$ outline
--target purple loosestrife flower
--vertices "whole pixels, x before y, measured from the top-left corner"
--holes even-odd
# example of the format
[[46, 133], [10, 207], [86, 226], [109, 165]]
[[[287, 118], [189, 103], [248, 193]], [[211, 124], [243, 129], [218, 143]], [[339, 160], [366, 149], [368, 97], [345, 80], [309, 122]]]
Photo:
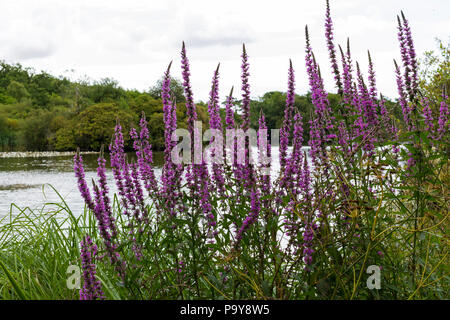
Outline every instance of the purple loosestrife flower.
[[[310, 137], [309, 144], [311, 148], [310, 152], [313, 162], [317, 165], [319, 160], [322, 142], [321, 138], [322, 138], [319, 126], [319, 120], [317, 116], [311, 116], [310, 125]], [[316, 99], [316, 85], [314, 75], [316, 71], [312, 58], [312, 50], [310, 46], [309, 40], [308, 29], [306, 25], [305, 29], [306, 39], [306, 58], [305, 56], [306, 63], [306, 67], [309, 78], [309, 81], [312, 97], [314, 93], [314, 99]]]
[[218, 92], [219, 84], [219, 71], [220, 63], [214, 73], [212, 81], [212, 85], [210, 93], [210, 99], [208, 105], [208, 110], [210, 118], [210, 122], [209, 120], [211, 130], [212, 129], [217, 129], [221, 131], [222, 129], [222, 125], [220, 116], [219, 111], [219, 96]]
[[[245, 44], [243, 44], [242, 63], [241, 67], [242, 93], [242, 123], [241, 128], [245, 134], [249, 128], [250, 130], [250, 87], [248, 78], [250, 74], [249, 69], [248, 56], [245, 48]], [[243, 182], [245, 189], [249, 191], [255, 182], [254, 177], [253, 167], [250, 161], [250, 143], [249, 139], [246, 135], [245, 138], [244, 154], [245, 164], [239, 164], [237, 170], [237, 177], [239, 181]]]
[[97, 246], [93, 244], [89, 236], [87, 234], [81, 241], [80, 245], [81, 247], [81, 259], [83, 274], [83, 287], [80, 291], [80, 295], [79, 296], [80, 300], [89, 300], [104, 299], [104, 294], [101, 287], [101, 282], [95, 278], [96, 270], [95, 260], [97, 253]]
[[[372, 128], [378, 128], [378, 119], [377, 114], [376, 105], [367, 88], [364, 82], [362, 74], [359, 67], [359, 65], [357, 62], [357, 67], [358, 89], [360, 98], [361, 108], [361, 112], [363, 112], [359, 115], [361, 118], [360, 122], [361, 128], [361, 133], [366, 141], [364, 149], [372, 153], [374, 148], [374, 144], [376, 141], [375, 135], [370, 138], [367, 138], [368, 131]], [[375, 86], [375, 78], [369, 78], [369, 81], [372, 81]]]
[[[214, 74], [212, 82], [212, 88], [210, 94], [210, 100], [208, 106], [208, 110], [210, 117], [210, 128], [220, 134], [220, 136], [215, 136], [211, 143], [211, 158], [215, 160], [212, 165], [213, 176], [215, 184], [216, 191], [223, 195], [225, 192], [225, 183], [223, 169], [222, 165], [223, 157], [223, 148], [218, 149], [221, 145], [223, 146], [222, 125], [219, 109], [219, 96], [218, 92], [219, 82], [219, 64]], [[219, 157], [219, 159], [215, 158]]]
[[438, 121], [438, 127], [437, 131], [439, 135], [438, 139], [441, 139], [444, 135], [448, 133], [449, 128], [449, 124], [450, 124], [448, 120], [449, 113], [448, 106], [446, 102], [448, 98], [444, 93], [443, 95], [443, 100], [441, 101], [440, 108], [440, 113]]
[[391, 136], [391, 140], [395, 142], [392, 146], [392, 149], [395, 154], [399, 152], [398, 145], [398, 133], [397, 129], [394, 124], [391, 120], [389, 113], [385, 106], [385, 100], [382, 94], [380, 94], [380, 110], [381, 122], [386, 129], [387, 133]]
[[[340, 45], [339, 47], [341, 55], [342, 67], [343, 72], [342, 76], [343, 80], [343, 98], [345, 105], [350, 105], [351, 104], [353, 99], [352, 80], [352, 64], [349, 46], [349, 41], [348, 43], [348, 47], [347, 54], [345, 55]], [[348, 110], [350, 106], [345, 106]]]
[[119, 260], [119, 255], [116, 251], [116, 246], [113, 242], [112, 235], [109, 229], [110, 220], [107, 213], [105, 209], [105, 205], [103, 201], [102, 195], [97, 185], [93, 182], [93, 186], [95, 198], [95, 206], [93, 211], [98, 224], [98, 227], [100, 235], [103, 240], [104, 244], [106, 248], [106, 252], [108, 255], [112, 264], [114, 264]]
[[165, 140], [164, 159], [165, 159], [161, 177], [162, 187], [160, 193], [161, 198], [164, 199], [164, 207], [168, 209], [171, 217], [176, 215], [176, 207], [179, 196], [178, 190], [180, 186], [181, 165], [174, 164], [171, 153], [175, 145], [171, 138], [173, 133], [176, 129], [176, 105], [175, 101], [171, 101], [170, 88], [171, 77], [170, 76], [170, 71], [171, 63], [170, 63], [165, 73], [163, 83], [161, 95], [163, 99], [163, 107], [165, 130]]
[[113, 140], [109, 146], [110, 152], [110, 161], [113, 174], [119, 193], [123, 207], [123, 214], [128, 215], [128, 202], [126, 201], [127, 191], [125, 185], [124, 177], [122, 171], [125, 165], [125, 160], [124, 143], [121, 126], [118, 121], [115, 127], [115, 132]]
[[210, 179], [207, 167], [205, 163], [203, 163], [194, 167], [196, 174], [199, 175], [199, 180], [198, 193], [199, 203], [205, 218], [207, 222], [207, 236], [209, 239], [209, 243], [214, 243], [214, 238], [217, 234], [216, 227], [217, 224], [216, 219], [212, 211], [212, 206], [210, 200], [210, 196], [209, 189], [210, 191], [209, 183]]
[[284, 182], [284, 186], [295, 196], [299, 193], [298, 184], [299, 178], [301, 174], [302, 156], [303, 131], [302, 118], [300, 113], [298, 109], [294, 117], [293, 147], [291, 155], [287, 161], [287, 164], [284, 177], [283, 178]]
[[[248, 56], [246, 51], [245, 44], [243, 44], [243, 48], [241, 70], [241, 79], [242, 83], [241, 87], [242, 93], [242, 123], [241, 127], [245, 134], [250, 127], [250, 100], [249, 69]], [[252, 168], [250, 162], [250, 143], [248, 137], [245, 137], [245, 145], [244, 149], [245, 161], [245, 166], [240, 165], [241, 177], [244, 181], [248, 181], [247, 179], [251, 172]]]
[[294, 119], [293, 146], [293, 150], [290, 157], [288, 159], [284, 177], [283, 178], [283, 185], [288, 189], [291, 196], [291, 200], [285, 213], [285, 218], [284, 220], [286, 232], [289, 238], [289, 248], [294, 245], [295, 249], [294, 255], [296, 254], [299, 248], [298, 233], [300, 227], [295, 209], [296, 205], [300, 199], [296, 198], [301, 192], [303, 187], [302, 174], [302, 169], [303, 154], [302, 150], [303, 134], [302, 118], [300, 113], [297, 109]]
[[434, 123], [432, 112], [430, 107], [428, 98], [427, 97], [423, 97], [421, 100], [421, 104], [423, 105], [423, 110], [422, 112], [425, 119], [426, 131], [427, 131], [432, 135], [430, 136], [434, 137], [434, 132], [435, 131], [433, 121]]
[[381, 121], [389, 134], [394, 134], [394, 130], [396, 128], [391, 125], [391, 119], [390, 119], [388, 110], [386, 108], [385, 104], [385, 100], [382, 94], [380, 94], [379, 107], [380, 105], [380, 115]]
[[398, 39], [400, 46], [401, 60], [402, 58], [403, 65], [405, 69], [404, 74], [404, 79], [405, 83], [406, 91], [409, 94], [411, 91], [411, 79], [410, 75], [411, 69], [410, 65], [411, 63], [408, 51], [408, 46], [406, 37], [404, 27], [402, 24], [399, 16], [397, 16], [398, 24]]
[[[261, 193], [265, 195], [270, 194], [271, 190], [271, 179], [270, 172], [271, 164], [270, 166], [271, 154], [271, 146], [269, 141], [267, 141], [267, 146], [266, 150], [262, 150], [263, 145], [260, 145], [260, 139], [267, 139], [267, 127], [264, 114], [261, 108], [259, 122], [258, 138], [259, 162], [260, 170], [269, 171], [267, 172], [262, 172], [259, 176]], [[264, 208], [269, 208], [270, 199], [266, 199], [262, 202], [264, 203]], [[262, 159], [263, 157], [262, 153], [264, 153], [268, 160], [268, 163], [263, 163]], [[261, 135], [265, 132], [266, 136], [261, 138]]]
[[[183, 84], [186, 101], [186, 111], [188, 126], [188, 130], [190, 134], [191, 140], [191, 161], [193, 160], [194, 150], [197, 148], [201, 147], [201, 141], [197, 141], [197, 139], [201, 134], [195, 131], [197, 130], [194, 126], [195, 121], [198, 119], [196, 109], [193, 98], [193, 94], [190, 82], [190, 77], [189, 62], [186, 53], [185, 45], [183, 41], [181, 54], [182, 62], [181, 60], [182, 68]], [[201, 188], [202, 181], [201, 180], [204, 174], [203, 170], [207, 168], [200, 168], [206, 165], [203, 160], [203, 155], [202, 157], [200, 165], [196, 164], [191, 164], [187, 167], [186, 174], [186, 179], [188, 187], [191, 191], [193, 198], [196, 202]]]
[[298, 253], [298, 249], [300, 244], [298, 237], [298, 232], [300, 228], [300, 224], [298, 222], [297, 213], [295, 212], [296, 206], [296, 202], [293, 198], [289, 203], [286, 209], [285, 217], [283, 221], [284, 225], [285, 233], [289, 240], [288, 241], [287, 250], [288, 254], [291, 254], [291, 246], [295, 249], [293, 253], [294, 255]]
[[308, 74], [311, 93], [312, 102], [315, 107], [315, 115], [311, 117], [310, 124], [310, 139], [309, 144], [311, 147], [310, 153], [314, 164], [317, 167], [327, 162], [325, 148], [325, 143], [331, 140], [337, 136], [333, 133], [333, 129], [331, 110], [327, 96], [323, 86], [323, 81], [320, 76], [320, 72], [313, 55], [309, 40], [308, 29], [306, 25], [305, 29], [306, 39], [306, 57], [305, 57], [307, 73]]
[[[198, 201], [200, 206], [208, 221], [210, 231], [217, 224], [214, 220], [214, 216], [211, 212], [211, 207], [209, 195], [209, 176], [207, 167], [202, 155], [201, 164], [192, 164], [187, 167], [186, 174], [186, 181], [194, 201]], [[181, 55], [182, 59], [182, 68], [183, 84], [186, 101], [186, 112], [188, 124], [188, 130], [191, 137], [191, 141], [194, 141], [191, 148], [191, 160], [194, 153], [194, 148], [198, 147], [199, 142], [193, 140], [201, 134], [195, 131], [194, 123], [197, 119], [196, 107], [194, 103], [190, 80], [189, 62], [186, 53], [184, 41], [183, 43]], [[209, 232], [210, 237], [214, 236], [216, 232]]]
[[193, 94], [191, 87], [190, 78], [190, 74], [189, 61], [187, 56], [184, 41], [182, 45], [181, 57], [183, 84], [186, 101], [186, 114], [187, 118], [188, 130], [191, 136], [191, 141], [193, 141], [194, 133], [194, 123], [197, 119], [197, 115], [196, 108], [194, 103]]
[[117, 263], [120, 257], [116, 251], [116, 246], [113, 242], [113, 238], [117, 235], [117, 231], [111, 211], [109, 198], [107, 192], [106, 178], [104, 164], [104, 159], [102, 155], [99, 159], [99, 168], [98, 170], [100, 189], [93, 180], [94, 199], [91, 198], [90, 192], [85, 180], [82, 158], [78, 151], [74, 159], [74, 167], [75, 173], [78, 179], [79, 189], [82, 196], [90, 210], [93, 212], [98, 224], [98, 228], [106, 248], [106, 252], [108, 255], [112, 264], [116, 264], [116, 268], [120, 276], [124, 276], [123, 269]]
[[324, 89], [323, 80], [320, 74], [320, 69], [318, 65], [315, 60], [311, 47], [309, 43], [309, 37], [307, 27], [306, 28], [306, 40], [307, 44], [306, 49], [307, 53], [306, 58], [306, 64], [308, 73], [311, 92], [311, 98], [313, 103], [315, 107], [315, 112], [318, 116], [320, 128], [323, 132], [325, 141], [330, 141], [335, 134], [327, 134], [327, 132], [331, 132], [333, 129], [333, 124], [331, 121], [335, 119], [331, 116], [331, 110], [329, 101], [327, 95], [326, 91]]
[[241, 76], [242, 84], [242, 108], [243, 112], [242, 117], [242, 128], [244, 132], [250, 128], [250, 86], [248, 82], [249, 73], [249, 69], [248, 56], [246, 52], [245, 45], [243, 45], [242, 62], [241, 68], [242, 72]]
[[311, 182], [310, 169], [308, 161], [306, 152], [304, 152], [303, 159], [303, 170], [302, 168], [301, 173], [299, 176], [298, 184], [302, 197], [302, 198], [305, 203], [309, 203], [310, 202], [311, 194], [310, 195], [311, 187]]
[[104, 208], [104, 218], [107, 225], [111, 233], [111, 236], [114, 237], [117, 235], [117, 229], [115, 223], [115, 218], [113, 217], [112, 210], [108, 193], [109, 189], [107, 185], [106, 174], [106, 161], [103, 154], [103, 146], [101, 152], [98, 162], [97, 174], [99, 178], [99, 189]]
[[369, 94], [373, 101], [375, 102], [377, 99], [377, 94], [376, 81], [374, 68], [370, 53], [368, 50], [368, 62], [369, 60], [368, 67], [368, 74], [369, 90]]
[[140, 182], [140, 178], [138, 164], [134, 163], [130, 164], [131, 171], [131, 175], [133, 183], [133, 189], [135, 193], [136, 205], [139, 206], [139, 211], [140, 209], [141, 216], [137, 216], [138, 221], [143, 221], [147, 218], [144, 200], [143, 190]]
[[292, 62], [290, 59], [290, 63], [288, 73], [288, 89], [286, 97], [286, 106], [285, 110], [283, 123], [280, 134], [280, 150], [279, 154], [280, 158], [280, 170], [283, 172], [285, 168], [286, 164], [287, 150], [292, 129], [293, 123], [293, 117], [295, 97], [295, 79], [294, 70], [292, 66]]
[[120, 169], [122, 169], [125, 163], [126, 157], [124, 150], [124, 140], [122, 132], [122, 128], [118, 119], [115, 128], [114, 139], [114, 143], [110, 143], [110, 151], [112, 155], [111, 158], [111, 165], [112, 167], [116, 167]]
[[85, 174], [83, 164], [83, 160], [81, 155], [79, 149], [78, 149], [74, 157], [74, 169], [75, 175], [78, 181], [78, 187], [82, 197], [84, 200], [89, 209], [93, 211], [94, 209], [94, 204], [88, 187], [85, 178]]
[[325, 30], [325, 34], [329, 56], [334, 76], [335, 81], [338, 88], [339, 92], [342, 92], [342, 84], [338, 65], [336, 57], [336, 53], [334, 44], [333, 39], [334, 38], [333, 33], [333, 25], [331, 17], [330, 10], [329, 1], [327, 0], [326, 3], [326, 9]]
[[233, 88], [232, 86], [230, 93], [227, 98], [226, 101], [225, 108], [226, 114], [225, 121], [226, 125], [226, 129], [228, 129], [230, 130], [235, 128], [235, 122], [234, 117], [233, 104], [234, 100], [232, 96], [233, 92]]
[[313, 116], [309, 122], [310, 126], [310, 138], [308, 143], [310, 147], [310, 155], [313, 162], [315, 166], [319, 166], [321, 155], [322, 147], [321, 149], [322, 143], [322, 138], [318, 122], [318, 118], [317, 116]]
[[155, 177], [153, 166], [153, 158], [152, 147], [149, 143], [149, 132], [147, 127], [147, 123], [144, 112], [139, 122], [140, 128], [139, 135], [134, 128], [130, 130], [130, 135], [134, 141], [133, 146], [136, 153], [137, 158], [137, 162], [139, 166], [140, 176], [144, 184], [145, 189], [148, 191], [149, 195], [153, 198], [158, 192], [158, 183]]
[[409, 92], [410, 98], [411, 102], [415, 96], [417, 89], [419, 80], [418, 79], [418, 64], [417, 60], [413, 41], [410, 27], [408, 21], [405, 17], [405, 15], [401, 12], [403, 23], [403, 30], [404, 40], [407, 46], [407, 50], [409, 65], [409, 69], [412, 73], [411, 86]]
[[249, 215], [243, 221], [241, 226], [237, 232], [236, 237], [235, 247], [238, 247], [241, 241], [244, 234], [250, 226], [256, 222], [258, 218], [260, 211], [260, 196], [259, 192], [255, 187], [251, 192], [250, 196], [251, 206]]
[[[303, 168], [298, 175], [297, 179], [297, 183], [301, 197], [299, 201], [307, 206], [311, 201], [311, 178], [308, 160], [306, 153], [304, 151], [303, 159]], [[288, 212], [288, 219], [284, 220], [286, 221], [288, 226], [290, 226], [289, 231], [291, 234], [290, 241], [296, 248], [295, 254], [297, 254], [299, 249], [300, 245], [298, 238], [298, 233], [300, 229], [299, 223], [294, 221], [298, 218], [297, 217], [294, 212]], [[300, 162], [299, 167], [302, 165]], [[292, 211], [292, 205], [290, 205]]]
[[353, 129], [352, 133], [353, 137], [357, 137], [363, 135], [364, 131], [364, 123], [363, 114], [362, 101], [362, 97], [359, 96], [358, 91], [358, 90], [355, 83], [353, 81], [352, 87], [353, 95], [352, 104], [354, 108], [354, 114], [356, 118], [353, 124]]
[[407, 161], [407, 166], [406, 171], [407, 171], [406, 175], [409, 176], [410, 174], [411, 169], [416, 165], [416, 161], [413, 156], [413, 154], [409, 152], [408, 155], [409, 157]]
[[408, 106], [408, 103], [406, 98], [405, 87], [402, 76], [401, 76], [399, 67], [398, 66], [395, 60], [394, 59], [395, 70], [396, 74], [397, 86], [399, 97], [398, 101], [402, 109], [403, 118], [407, 126], [408, 130], [411, 130], [412, 126], [411, 120], [410, 117], [410, 110]]
[[[232, 96], [233, 92], [233, 87], [232, 87], [229, 95], [226, 100], [225, 109], [226, 114], [225, 118], [226, 128], [227, 132], [231, 132], [231, 130], [234, 130], [236, 126], [234, 117], [233, 104], [234, 100]], [[235, 136], [234, 141], [234, 143], [231, 151], [232, 153], [231, 155], [233, 160], [232, 161], [233, 166], [236, 167], [237, 163], [237, 139]], [[224, 149], [226, 146], [226, 144], [224, 144]]]
[[314, 239], [315, 231], [317, 229], [317, 225], [313, 222], [309, 222], [305, 224], [305, 229], [303, 233], [303, 260], [306, 265], [306, 270], [310, 270], [309, 267], [313, 262], [313, 254], [315, 251], [313, 247], [313, 243]]
[[294, 122], [293, 143], [293, 153], [291, 157], [291, 159], [295, 159], [295, 161], [300, 161], [300, 165], [301, 164], [302, 154], [302, 150], [301, 150], [303, 143], [303, 119], [300, 112], [297, 110], [294, 117]]
[[373, 70], [373, 66], [371, 60], [369, 60], [369, 90], [364, 81], [358, 65], [358, 82], [360, 94], [363, 100], [363, 106], [364, 117], [366, 122], [369, 127], [376, 127], [378, 124], [378, 118], [376, 101], [376, 97], [377, 93], [375, 81], [375, 75]]
[[129, 196], [129, 200], [132, 205], [133, 211], [133, 215], [129, 222], [129, 233], [132, 243], [133, 241], [132, 249], [134, 253], [137, 260], [141, 260], [142, 256], [142, 245], [137, 243], [136, 235], [136, 227], [138, 233], [143, 233], [143, 228], [142, 223], [148, 224], [149, 222], [147, 212], [145, 206], [142, 187], [140, 181], [138, 166], [135, 162], [130, 164], [126, 164], [126, 171], [130, 170], [131, 181], [130, 179], [131, 184], [128, 192], [133, 194]]
[[171, 101], [170, 88], [171, 79], [170, 74], [170, 69], [172, 62], [171, 62], [168, 67], [165, 73], [163, 82], [161, 95], [163, 104], [163, 118], [165, 126], [164, 136], [165, 140], [165, 144], [164, 157], [165, 163], [171, 163], [171, 154], [173, 143], [171, 139], [172, 134], [176, 127], [175, 127], [172, 119], [173, 115], [173, 109], [175, 106], [173, 102]]
[[[122, 201], [128, 203], [128, 208], [130, 208], [135, 217], [139, 216], [139, 209], [137, 201], [136, 192], [136, 191], [134, 187], [133, 181], [131, 173], [131, 167], [127, 160], [125, 163], [123, 167], [123, 173], [125, 189], [125, 197], [122, 198]], [[126, 214], [129, 215], [129, 212]]]
[[351, 154], [351, 147], [349, 147], [349, 140], [350, 138], [345, 123], [341, 121], [338, 126], [338, 140], [339, 146], [345, 155], [348, 156]]
[[368, 98], [368, 93], [359, 67], [359, 63], [356, 61], [356, 70], [357, 86], [357, 90], [355, 93], [358, 98], [357, 111], [359, 130], [360, 135], [364, 135], [365, 132], [368, 127], [367, 119], [366, 114], [366, 106]]

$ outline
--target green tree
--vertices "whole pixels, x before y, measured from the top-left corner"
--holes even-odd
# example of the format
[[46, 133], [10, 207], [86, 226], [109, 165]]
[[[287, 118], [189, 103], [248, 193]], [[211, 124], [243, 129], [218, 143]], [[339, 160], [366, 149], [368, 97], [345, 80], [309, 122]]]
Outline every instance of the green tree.
[[20, 102], [23, 98], [28, 98], [30, 95], [23, 84], [14, 80], [12, 80], [9, 84], [7, 88], [7, 91], [9, 95], [13, 97], [18, 101]]
[[149, 119], [148, 117], [148, 125], [150, 140], [151, 145], [152, 143], [152, 149], [155, 150], [163, 150], [164, 148], [164, 130], [165, 130], [163, 113], [153, 113]]
[[52, 142], [56, 151], [71, 151], [76, 150], [77, 147], [75, 139], [75, 131], [73, 127], [71, 126], [67, 126], [69, 127], [63, 127], [57, 130], [54, 138]]
[[23, 125], [23, 143], [26, 150], [35, 151], [44, 151], [49, 149], [49, 139], [51, 131], [48, 124], [51, 122], [52, 116], [51, 112], [42, 110], [36, 110], [31, 116], [24, 120]]
[[[116, 124], [116, 120], [119, 120], [124, 131], [124, 138], [127, 143], [130, 139], [129, 138], [128, 131], [132, 124], [133, 120], [133, 115], [122, 110], [114, 103], [98, 103], [87, 108], [78, 115], [74, 128], [75, 138], [75, 144], [82, 149], [87, 150], [99, 150], [102, 145], [109, 145]], [[66, 130], [63, 134], [67, 134]]]
[[136, 115], [140, 117], [143, 111], [148, 117], [154, 113], [161, 113], [163, 110], [162, 102], [161, 99], [156, 99], [152, 96], [148, 94], [144, 93], [134, 93], [130, 98], [129, 104], [130, 108]]
[[[185, 102], [184, 89], [181, 81], [175, 78], [171, 77], [171, 81], [170, 86], [171, 93], [175, 98], [177, 103], [181, 102]], [[164, 77], [162, 77], [157, 81], [156, 85], [152, 86], [149, 90], [149, 94], [155, 99], [161, 99], [161, 93]]]
[[436, 39], [438, 46], [438, 52], [430, 51], [425, 52], [424, 57], [420, 62], [420, 89], [423, 95], [427, 96], [429, 98], [434, 102], [438, 102], [442, 100], [442, 94], [445, 93], [449, 96], [450, 88], [450, 44], [445, 45], [440, 39]]

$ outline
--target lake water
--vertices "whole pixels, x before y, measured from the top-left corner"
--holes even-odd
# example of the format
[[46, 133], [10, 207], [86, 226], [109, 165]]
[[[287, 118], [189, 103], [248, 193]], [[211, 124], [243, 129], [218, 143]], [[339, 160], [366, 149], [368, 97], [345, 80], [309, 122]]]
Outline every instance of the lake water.
[[[55, 192], [48, 184], [51, 184], [61, 195], [74, 213], [79, 213], [83, 211], [84, 207], [84, 202], [80, 195], [73, 169], [73, 159], [74, 153], [30, 153], [22, 154], [18, 153], [16, 154], [0, 154], [0, 217], [10, 213], [10, 209], [14, 213], [19, 213], [18, 209], [10, 205], [13, 203], [22, 209], [28, 207], [31, 209], [41, 209], [44, 204], [51, 202], [61, 203], [60, 197]], [[84, 160], [86, 177], [89, 187], [92, 178], [97, 178], [96, 173], [98, 153], [82, 154]], [[111, 170], [109, 166], [109, 155], [105, 155], [107, 163], [107, 176], [108, 182], [111, 192], [117, 192]], [[162, 153], [154, 153], [154, 157], [157, 174], [161, 171], [160, 167], [162, 163]], [[133, 159], [134, 154], [129, 154], [128, 158]]]
[[[15, 208], [12, 204], [20, 208], [41, 209], [46, 203], [61, 203], [61, 199], [49, 185], [53, 186], [60, 194], [74, 213], [81, 213], [84, 208], [84, 202], [80, 195], [73, 169], [73, 159], [74, 153], [53, 153], [0, 153], [0, 217], [10, 213], [20, 213], [19, 209]], [[98, 153], [83, 154], [86, 177], [89, 187], [92, 178], [98, 179], [96, 174]], [[155, 175], [160, 176], [163, 161], [163, 152], [154, 152]], [[105, 155], [107, 163], [107, 173], [108, 185], [112, 193], [117, 191], [109, 164], [109, 155]], [[272, 173], [279, 170], [278, 148], [273, 147], [272, 152]], [[135, 154], [129, 153], [128, 160], [135, 160]]]

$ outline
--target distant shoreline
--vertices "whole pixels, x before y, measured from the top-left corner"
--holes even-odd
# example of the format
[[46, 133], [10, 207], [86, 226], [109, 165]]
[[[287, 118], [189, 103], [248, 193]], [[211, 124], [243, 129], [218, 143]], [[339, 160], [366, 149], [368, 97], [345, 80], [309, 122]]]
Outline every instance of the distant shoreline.
[[[69, 156], [73, 155], [77, 152], [75, 151], [66, 151], [62, 152], [54, 151], [20, 151], [16, 152], [0, 152], [0, 158], [24, 158], [28, 157], [33, 158], [44, 157], [48, 157]], [[100, 152], [98, 151], [81, 151], [80, 154], [97, 154]]]

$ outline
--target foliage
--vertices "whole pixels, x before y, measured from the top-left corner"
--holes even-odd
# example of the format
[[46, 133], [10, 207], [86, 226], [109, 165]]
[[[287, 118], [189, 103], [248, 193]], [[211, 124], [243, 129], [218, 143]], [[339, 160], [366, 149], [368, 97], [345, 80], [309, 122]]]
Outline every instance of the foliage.
[[[117, 105], [121, 111], [119, 117], [136, 124], [143, 111], [154, 126], [149, 127], [152, 144], [155, 150], [163, 150], [163, 131], [161, 127], [162, 102], [160, 93], [162, 84], [161, 78], [148, 92], [140, 92], [136, 90], [126, 90], [120, 87], [115, 79], [106, 78], [92, 83], [85, 81], [71, 81], [66, 78], [56, 77], [44, 72], [36, 73], [33, 69], [23, 68], [20, 64], [12, 65], [0, 61], [0, 116], [14, 121], [17, 125], [13, 127], [3, 125], [2, 131], [8, 132], [8, 138], [0, 139], [1, 150], [48, 150], [65, 151], [74, 150], [78, 147], [87, 150], [97, 151], [100, 142], [106, 144], [110, 139], [101, 134], [113, 131], [113, 121], [104, 121], [105, 131], [97, 130], [89, 134], [80, 132], [77, 124], [85, 120], [80, 118], [86, 109], [97, 104], [110, 103]], [[269, 92], [251, 102], [252, 117], [251, 124], [253, 128], [257, 128], [257, 116], [262, 108], [266, 116], [266, 120], [270, 128], [279, 128], [282, 122], [286, 95], [280, 92]], [[185, 127], [186, 117], [185, 100], [182, 83], [172, 77], [171, 86], [172, 95], [177, 104], [177, 118], [180, 129]], [[309, 119], [313, 106], [311, 102], [310, 94], [296, 96], [295, 106], [301, 111], [304, 122], [306, 139], [309, 133]], [[200, 101], [197, 105], [199, 118], [203, 123], [203, 129], [208, 128], [208, 115], [207, 104]], [[334, 107], [337, 107], [337, 95], [329, 94]], [[60, 126], [47, 127], [47, 123], [58, 122]], [[33, 137], [32, 130], [37, 129], [40, 137]], [[241, 101], [234, 101], [235, 109], [239, 109]], [[393, 115], [401, 119], [401, 111]], [[224, 107], [220, 111], [224, 120]], [[240, 115], [235, 112], [235, 118], [239, 119]], [[106, 120], [106, 116], [100, 118]]]
[[430, 51], [426, 51], [422, 60], [421, 67], [421, 78], [420, 87], [425, 96], [429, 97], [435, 101], [442, 101], [442, 91], [449, 95], [450, 89], [450, 44], [445, 45], [442, 41], [437, 39], [438, 48], [438, 52]]
[[[152, 142], [156, 150], [162, 148], [163, 131], [160, 127], [161, 123], [162, 104], [160, 95], [155, 93], [157, 89], [158, 84], [148, 92], [140, 92], [136, 90], [126, 90], [120, 87], [115, 79], [106, 78], [91, 83], [87, 81], [72, 81], [63, 77], [55, 77], [45, 72], [36, 73], [33, 69], [23, 67], [19, 64], [13, 65], [0, 61], [0, 116], [2, 120], [0, 124], [0, 140], [1, 150], [52, 150], [63, 151], [74, 150], [78, 147], [87, 150], [98, 150], [101, 144], [108, 144], [114, 128], [116, 118], [128, 124], [136, 123], [143, 112], [150, 118], [155, 125], [151, 130]], [[179, 90], [181, 84], [174, 79], [172, 87], [178, 98], [179, 109], [178, 116], [181, 124], [184, 120], [184, 98]], [[206, 109], [203, 105], [201, 119], [206, 127], [208, 120]], [[108, 104], [117, 106], [113, 109], [104, 107]], [[106, 112], [107, 116], [97, 112]]]

